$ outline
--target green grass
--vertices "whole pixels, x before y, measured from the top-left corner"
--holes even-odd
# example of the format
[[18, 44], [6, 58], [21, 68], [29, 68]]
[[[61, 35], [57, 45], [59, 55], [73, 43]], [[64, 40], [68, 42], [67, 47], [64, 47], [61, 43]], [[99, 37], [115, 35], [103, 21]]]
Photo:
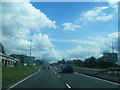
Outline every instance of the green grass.
[[33, 73], [37, 71], [35, 68], [37, 67], [35, 66], [31, 66], [17, 67], [7, 67], [3, 66], [2, 69], [2, 86], [4, 87], [16, 82], [20, 80]]

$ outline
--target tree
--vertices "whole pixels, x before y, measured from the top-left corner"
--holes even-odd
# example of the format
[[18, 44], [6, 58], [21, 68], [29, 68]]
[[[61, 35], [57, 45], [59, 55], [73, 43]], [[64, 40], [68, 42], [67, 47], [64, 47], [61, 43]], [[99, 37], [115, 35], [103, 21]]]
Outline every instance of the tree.
[[35, 60], [35, 64], [38, 65], [42, 65], [43, 64], [43, 60]]
[[63, 59], [60, 61], [61, 60], [57, 61], [57, 63], [58, 65], [67, 63], [65, 61], [65, 59]]
[[73, 64], [76, 66], [82, 66], [83, 61], [81, 60], [73, 60]]
[[115, 62], [105, 62], [103, 57], [101, 57], [97, 59], [98, 67], [103, 68], [115, 67], [116, 66]]
[[91, 67], [96, 67], [97, 65], [96, 58], [95, 57], [91, 57], [84, 60], [86, 61], [83, 62], [83, 66], [93, 68]]

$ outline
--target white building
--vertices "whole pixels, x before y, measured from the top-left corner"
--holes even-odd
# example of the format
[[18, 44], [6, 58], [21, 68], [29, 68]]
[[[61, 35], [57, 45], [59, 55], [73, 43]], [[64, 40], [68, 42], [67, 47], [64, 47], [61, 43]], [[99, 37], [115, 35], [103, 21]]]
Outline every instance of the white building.
[[5, 66], [14, 67], [18, 65], [19, 61], [19, 60], [7, 55], [0, 52], [0, 60], [2, 60], [2, 65]]

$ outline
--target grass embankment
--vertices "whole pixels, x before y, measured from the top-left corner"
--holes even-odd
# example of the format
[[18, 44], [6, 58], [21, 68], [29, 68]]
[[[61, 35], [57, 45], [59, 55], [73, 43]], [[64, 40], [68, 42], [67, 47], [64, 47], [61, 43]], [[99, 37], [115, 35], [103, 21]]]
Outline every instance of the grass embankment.
[[28, 76], [29, 75], [30, 75], [38, 70], [34, 69], [37, 67], [35, 66], [29, 66], [15, 67], [7, 67], [3, 66], [2, 69], [2, 86], [4, 87], [14, 83]]

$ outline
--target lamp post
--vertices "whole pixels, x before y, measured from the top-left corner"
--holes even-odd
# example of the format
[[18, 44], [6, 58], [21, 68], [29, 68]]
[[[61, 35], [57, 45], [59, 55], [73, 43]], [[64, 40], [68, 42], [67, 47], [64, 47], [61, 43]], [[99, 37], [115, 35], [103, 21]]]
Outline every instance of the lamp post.
[[114, 53], [113, 41], [112, 39], [112, 53]]
[[[111, 53], [114, 53], [113, 41], [112, 37], [111, 40]], [[108, 37], [110, 36], [105, 36]]]
[[32, 43], [32, 39], [30, 42], [30, 58], [31, 56], [31, 51], [32, 45], [31, 47]]

